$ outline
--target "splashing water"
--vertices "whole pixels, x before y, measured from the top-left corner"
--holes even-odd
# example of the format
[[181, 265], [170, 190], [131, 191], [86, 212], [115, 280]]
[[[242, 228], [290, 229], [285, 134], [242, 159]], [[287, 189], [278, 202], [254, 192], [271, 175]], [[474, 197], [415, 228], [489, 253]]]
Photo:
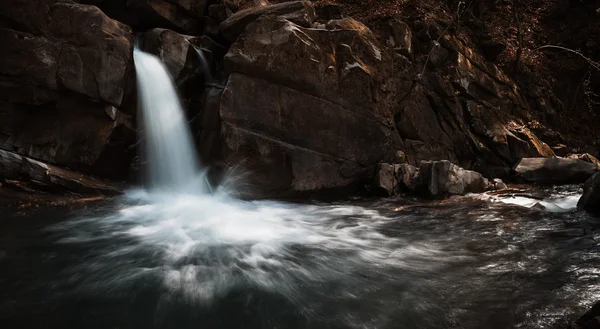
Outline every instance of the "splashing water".
[[147, 178], [151, 189], [158, 189], [176, 191], [190, 191], [205, 192], [204, 179], [199, 173], [197, 159], [197, 153], [194, 146], [190, 130], [173, 84], [172, 79], [159, 59], [153, 55], [134, 49], [134, 58], [137, 74], [138, 91], [140, 104], [140, 116], [143, 122], [144, 142], [144, 150], [147, 158], [148, 166]]

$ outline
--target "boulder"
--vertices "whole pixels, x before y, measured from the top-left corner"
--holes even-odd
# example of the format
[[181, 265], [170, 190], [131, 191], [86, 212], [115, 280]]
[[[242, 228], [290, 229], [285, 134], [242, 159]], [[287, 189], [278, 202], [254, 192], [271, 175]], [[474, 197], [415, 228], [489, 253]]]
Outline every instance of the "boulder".
[[396, 174], [400, 165], [383, 163], [378, 165], [378, 166], [374, 181], [374, 186], [377, 190], [378, 194], [385, 196], [391, 196], [395, 195], [398, 191], [398, 182]]
[[90, 194], [97, 194], [112, 195], [121, 193], [123, 187], [119, 185], [87, 176], [76, 172], [55, 166], [46, 164], [8, 151], [0, 150], [0, 179], [5, 180], [23, 180], [34, 185], [42, 190], [72, 192]]
[[[585, 182], [583, 189], [583, 194], [579, 201], [577, 205], [578, 209], [582, 210], [586, 210], [596, 214], [600, 214], [600, 174], [596, 173], [590, 178]], [[595, 309], [600, 309], [600, 304], [599, 306]]]
[[237, 38], [246, 28], [249, 24], [255, 21], [260, 17], [264, 15], [270, 15], [277, 16], [295, 23], [301, 26], [310, 27], [316, 18], [315, 9], [309, 1], [294, 1], [290, 2], [286, 2], [264, 6], [259, 6], [250, 8], [237, 12], [229, 17], [219, 25], [222, 33], [228, 41], [233, 43]]
[[557, 158], [523, 158], [516, 167], [515, 170], [518, 176], [527, 182], [545, 184], [562, 184], [581, 183], [585, 181], [598, 171], [598, 167], [594, 164], [577, 159]]
[[128, 79], [133, 72], [132, 62], [133, 34], [129, 27], [109, 18], [97, 7], [56, 0], [8, 0], [3, 5], [0, 18], [13, 22], [19, 30], [4, 27], [0, 29], [0, 44], [12, 45], [0, 50], [1, 65], [0, 72], [4, 81], [3, 85], [16, 85], [15, 89], [20, 89], [23, 85], [54, 91], [69, 91], [118, 106], [121, 102], [126, 91]]
[[422, 161], [419, 170], [419, 176], [417, 180], [416, 187], [417, 194], [426, 197], [444, 197], [450, 195], [463, 195], [469, 193], [481, 193], [487, 191], [487, 180], [480, 174], [476, 172], [464, 169], [451, 163], [450, 161], [444, 160], [440, 161]]

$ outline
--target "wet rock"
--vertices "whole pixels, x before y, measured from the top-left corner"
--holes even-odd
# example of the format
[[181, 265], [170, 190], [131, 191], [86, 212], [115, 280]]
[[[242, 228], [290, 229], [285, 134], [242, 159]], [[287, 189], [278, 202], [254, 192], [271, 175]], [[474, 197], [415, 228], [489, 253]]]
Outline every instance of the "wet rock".
[[260, 17], [264, 15], [269, 15], [278, 16], [304, 27], [310, 27], [316, 18], [315, 10], [311, 3], [307, 1], [295, 1], [250, 8], [237, 12], [228, 18], [219, 25], [222, 33], [229, 42], [234, 42], [237, 38], [246, 28], [249, 24], [255, 21]]
[[122, 187], [116, 184], [100, 180], [69, 170], [55, 166], [46, 164], [39, 161], [24, 157], [9, 151], [0, 150], [0, 178], [14, 180], [25, 180], [32, 183], [42, 190], [61, 191], [67, 191], [79, 193], [94, 194], [106, 194], [111, 195], [120, 193]]
[[[165, 65], [173, 79], [177, 80], [187, 61], [190, 54], [190, 43], [188, 40], [193, 38], [193, 37], [182, 35], [173, 31], [165, 29], [157, 28], [144, 33], [142, 38], [143, 42], [140, 47], [143, 51], [151, 53], [155, 55], [161, 59]], [[192, 48], [192, 56], [194, 56]]]
[[417, 181], [419, 174], [419, 168], [408, 164], [401, 164], [396, 166], [396, 179], [398, 183], [399, 190], [406, 193], [413, 194], [415, 193], [417, 185]]
[[383, 163], [378, 165], [377, 172], [374, 181], [374, 187], [378, 190], [378, 194], [385, 196], [391, 196], [396, 194], [398, 190], [398, 183], [396, 174], [400, 165]]
[[[594, 175], [585, 182], [583, 189], [583, 194], [579, 201], [577, 205], [578, 209], [585, 210], [595, 213], [600, 214], [600, 174], [597, 173]], [[596, 305], [599, 309], [600, 309], [600, 305]]]
[[442, 197], [450, 195], [463, 195], [469, 193], [478, 193], [485, 192], [487, 188], [486, 181], [482, 175], [476, 172], [463, 169], [446, 160], [440, 161], [422, 161], [419, 170], [419, 176], [417, 180], [417, 186], [416, 190], [419, 195], [426, 197]]
[[546, 184], [559, 184], [580, 183], [585, 181], [598, 171], [598, 167], [594, 164], [577, 159], [555, 158], [523, 158], [516, 167], [515, 170], [518, 176], [528, 182]]

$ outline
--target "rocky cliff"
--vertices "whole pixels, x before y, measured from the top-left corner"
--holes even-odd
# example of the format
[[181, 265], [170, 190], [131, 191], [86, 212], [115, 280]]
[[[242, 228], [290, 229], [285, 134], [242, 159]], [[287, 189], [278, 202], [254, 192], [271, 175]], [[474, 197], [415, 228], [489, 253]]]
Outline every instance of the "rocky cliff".
[[[554, 157], [552, 147], [573, 141], [569, 147], [581, 147], [557, 121], [566, 111], [560, 99], [544, 81], [522, 78], [523, 69], [516, 73], [502, 60], [506, 47], [494, 42], [500, 37], [468, 27], [467, 10], [448, 11], [452, 4], [425, 0], [422, 5], [384, 0], [380, 7], [366, 8], [351, 4], [337, 5], [335, 1], [296, 1], [268, 4], [264, 2], [200, 0], [139, 0], [133, 1], [7, 0], [0, 11], [0, 85], [0, 149], [54, 165], [105, 178], [123, 180], [133, 176], [136, 151], [136, 98], [132, 51], [135, 39], [140, 47], [161, 57], [179, 88], [203, 162], [209, 167], [240, 168], [249, 173], [247, 179], [261, 195], [282, 196], [363, 185], [372, 179], [380, 162], [418, 164], [423, 160], [447, 160], [491, 178], [509, 176], [522, 157]], [[490, 14], [483, 9], [475, 12], [473, 19]], [[196, 49], [200, 49], [207, 63], [199, 58]], [[554, 124], [562, 134], [547, 127]]]

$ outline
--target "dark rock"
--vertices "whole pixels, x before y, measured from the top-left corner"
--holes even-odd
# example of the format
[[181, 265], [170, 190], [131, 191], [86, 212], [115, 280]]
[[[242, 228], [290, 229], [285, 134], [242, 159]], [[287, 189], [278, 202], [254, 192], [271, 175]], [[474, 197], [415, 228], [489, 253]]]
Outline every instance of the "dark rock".
[[260, 17], [264, 15], [275, 15], [304, 27], [310, 27], [316, 18], [315, 10], [311, 3], [307, 1], [294, 1], [292, 2], [287, 2], [265, 6], [255, 7], [237, 12], [221, 23], [220, 28], [222, 33], [228, 41], [233, 43], [237, 38], [246, 28], [250, 24], [255, 21]]
[[596, 317], [586, 323], [580, 328], [583, 329], [600, 329], [600, 317]]
[[[193, 4], [193, 11], [184, 9], [183, 7], [170, 1], [158, 0], [130, 0], [126, 3], [130, 11], [135, 11], [136, 15], [141, 16], [142, 23], [141, 24], [148, 28], [155, 28], [162, 27], [171, 29], [188, 34], [198, 34], [202, 32], [203, 27], [199, 19], [202, 15], [204, 11], [203, 6], [206, 2], [202, 1], [189, 1], [189, 5]], [[188, 1], [176, 1], [182, 3]]]
[[26, 180], [31, 182], [40, 188], [45, 190], [47, 189], [89, 194], [103, 194], [112, 195], [121, 193], [122, 186], [93, 178], [79, 173], [43, 163], [8, 151], [0, 150], [0, 178], [15, 180]]
[[585, 314], [578, 318], [575, 322], [578, 326], [582, 327], [586, 326], [587, 323], [596, 319], [595, 323], [596, 321], [597, 323], [597, 318], [600, 317], [600, 301], [594, 304]]
[[395, 195], [398, 191], [398, 183], [396, 174], [400, 165], [383, 163], [378, 165], [378, 166], [374, 181], [374, 185], [377, 190], [378, 194], [385, 196], [391, 196]]
[[174, 80], [178, 80], [183, 69], [188, 61], [188, 56], [193, 58], [198, 56], [190, 45], [190, 41], [193, 37], [182, 35], [173, 31], [164, 29], [154, 29], [143, 33], [143, 42], [139, 47], [144, 51], [154, 54], [162, 60]]
[[443, 67], [449, 57], [449, 52], [446, 48], [442, 47], [440, 43], [436, 40], [432, 40], [422, 44], [422, 48], [421, 53], [426, 55], [427, 65], [433, 68], [438, 68]]
[[0, 28], [0, 43], [12, 46], [0, 49], [0, 56], [3, 60], [0, 69], [3, 78], [21, 85], [32, 85], [54, 91], [70, 91], [119, 106], [126, 90], [127, 75], [132, 73], [132, 60], [133, 38], [131, 29], [125, 25], [111, 19], [96, 7], [55, 0], [8, 0], [2, 3], [3, 9], [0, 13], [4, 18], [14, 22], [22, 29], [18, 31], [6, 28]]
[[562, 157], [567, 156], [568, 152], [568, 147], [564, 144], [559, 144], [553, 147], [552, 148], [553, 152], [558, 156]]
[[132, 117], [109, 105], [89, 101], [84, 99], [63, 97], [59, 101], [40, 106], [29, 106], [17, 104], [0, 104], [0, 144], [0, 148], [14, 151], [19, 154], [46, 162], [116, 179], [124, 179], [128, 172], [129, 162], [136, 152], [128, 148], [135, 143], [136, 135], [132, 125]]
[[328, 21], [336, 19], [341, 19], [342, 17], [342, 8], [340, 5], [334, 4], [325, 4], [327, 5], [323, 5], [316, 8], [316, 15], [318, 20], [327, 22]]
[[487, 188], [487, 183], [485, 178], [477, 172], [466, 170], [457, 166], [446, 160], [440, 161], [422, 161], [419, 170], [419, 176], [417, 180], [417, 186], [416, 190], [419, 195], [426, 197], [442, 197], [450, 195], [463, 195], [469, 193], [478, 193], [485, 192]]
[[394, 135], [393, 114], [396, 98], [373, 95], [382, 78], [390, 75], [391, 59], [368, 29], [360, 23], [352, 20], [333, 22], [330, 29], [310, 29], [301, 27], [281, 18], [265, 15], [248, 27], [231, 48], [225, 59], [227, 67], [232, 73], [221, 101], [221, 117], [223, 121], [223, 133], [227, 146], [225, 157], [227, 163], [234, 164], [244, 159], [243, 165], [256, 173], [253, 177], [263, 177], [260, 183], [267, 191], [296, 192], [343, 187], [367, 179], [371, 180], [374, 167], [379, 163], [394, 156], [394, 150], [402, 149], [398, 135]]
[[515, 169], [518, 176], [528, 182], [546, 184], [561, 184], [580, 183], [585, 181], [598, 171], [598, 167], [594, 164], [577, 159], [557, 158], [523, 158]]
[[396, 172], [396, 177], [400, 191], [406, 192], [407, 193], [414, 194], [416, 190], [417, 185], [417, 181], [419, 174], [419, 170], [420, 169], [408, 164], [401, 164], [397, 165]]
[[419, 39], [424, 41], [431, 40], [438, 40], [442, 35], [443, 31], [439, 24], [435, 22], [430, 20], [424, 21], [419, 21], [415, 23], [415, 29], [417, 32], [416, 34]]
[[404, 22], [397, 18], [389, 21], [391, 32], [391, 38], [387, 40], [388, 45], [395, 51], [404, 56], [411, 58], [413, 53], [412, 40], [412, 32], [409, 26]]
[[213, 4], [208, 7], [208, 16], [214, 19], [220, 23], [221, 22], [225, 20], [232, 15], [232, 13], [226, 5], [222, 3], [216, 3], [218, 4]]
[[[223, 132], [228, 148], [228, 163], [244, 165], [258, 177], [267, 177], [260, 184], [266, 189], [265, 193], [277, 191], [304, 191], [340, 187], [350, 184], [360, 178], [361, 168], [378, 163], [383, 158], [388, 141], [380, 123], [373, 119], [365, 118], [334, 103], [279, 85], [234, 72], [230, 78], [221, 100], [221, 117], [223, 121]], [[344, 174], [340, 169], [344, 167], [353, 168]], [[268, 181], [277, 184], [265, 186]], [[372, 144], [381, 146], [373, 148]]]
[[588, 153], [583, 153], [585, 154], [572, 154], [567, 156], [567, 158], [573, 159], [577, 159], [594, 164], [598, 167], [600, 168], [600, 161], [595, 157]]
[[[590, 178], [585, 182], [583, 189], [583, 194], [579, 201], [577, 205], [578, 209], [582, 210], [586, 210], [596, 214], [600, 214], [600, 174], [596, 173]], [[596, 310], [596, 314], [600, 314], [600, 302], [596, 304], [592, 310]]]
[[506, 44], [498, 41], [488, 40], [483, 40], [480, 44], [483, 55], [489, 60], [492, 61], [496, 61], [501, 54], [503, 53], [506, 48]]

